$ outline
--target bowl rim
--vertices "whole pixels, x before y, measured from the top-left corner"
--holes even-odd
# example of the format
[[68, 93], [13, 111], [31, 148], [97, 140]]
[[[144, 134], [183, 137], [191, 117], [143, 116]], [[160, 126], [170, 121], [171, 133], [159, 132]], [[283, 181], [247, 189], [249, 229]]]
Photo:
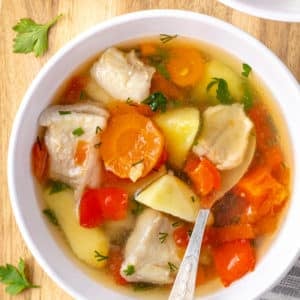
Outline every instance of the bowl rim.
[[[64, 289], [68, 293], [77, 299], [85, 299], [66, 279], [58, 276], [39, 250], [25, 223], [18, 205], [17, 189], [15, 185], [14, 160], [14, 155], [17, 150], [15, 146], [16, 139], [21, 126], [21, 119], [33, 93], [38, 86], [43, 80], [49, 70], [54, 67], [61, 58], [79, 44], [96, 33], [105, 29], [128, 22], [133, 22], [141, 19], [157, 17], [191, 18], [199, 21], [199, 17], [203, 21], [217, 23], [221, 28], [225, 28], [235, 34], [245, 39], [249, 39], [253, 43], [269, 56], [271, 60], [275, 60], [278, 66], [291, 83], [298, 87], [298, 91], [300, 96], [300, 89], [296, 80], [286, 66], [282, 63], [280, 59], [264, 45], [249, 34], [234, 26], [226, 22], [211, 16], [190, 11], [170, 9], [157, 9], [153, 10], [147, 10], [124, 14], [102, 22], [92, 27], [80, 34], [65, 45], [54, 55], [48, 61], [39, 72], [31, 84], [23, 98], [14, 120], [9, 143], [7, 167], [9, 194], [14, 215], [20, 231], [28, 247], [38, 263], [42, 267], [55, 283]], [[299, 242], [297, 253], [294, 253], [294, 257], [290, 260], [290, 264], [278, 275], [274, 276], [272, 285], [265, 286], [265, 288], [256, 293], [256, 297], [260, 295], [268, 289], [275, 285], [287, 272], [297, 258], [300, 252], [300, 244]], [[124, 294], [124, 299], [128, 299]]]
[[291, 22], [300, 22], [300, 12], [282, 12], [274, 10], [269, 10], [259, 7], [254, 7], [250, 0], [248, 3], [238, 0], [217, 0], [227, 6], [237, 10], [246, 14], [262, 18], [276, 21]]

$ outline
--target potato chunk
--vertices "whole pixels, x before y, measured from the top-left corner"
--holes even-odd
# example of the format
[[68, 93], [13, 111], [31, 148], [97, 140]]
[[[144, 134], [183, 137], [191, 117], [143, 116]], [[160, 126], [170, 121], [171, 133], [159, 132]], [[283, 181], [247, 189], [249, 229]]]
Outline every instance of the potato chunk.
[[200, 202], [198, 198], [194, 192], [190, 189], [188, 185], [181, 180], [175, 176], [170, 174], [166, 174], [153, 183], [136, 196], [135, 200], [141, 203], [154, 209], [177, 217], [190, 222], [194, 222], [196, 218], [198, 212], [200, 208]]
[[160, 114], [154, 117], [155, 122], [159, 127], [162, 131], [166, 141], [168, 156], [169, 154], [169, 161], [173, 166], [177, 168], [181, 168], [192, 145], [197, 134], [200, 122], [200, 117], [199, 112], [196, 108], [188, 107], [180, 108], [168, 111], [162, 114]]
[[106, 259], [98, 262], [95, 256], [95, 251], [98, 251], [101, 255], [106, 256], [108, 255], [109, 247], [109, 242], [103, 231], [99, 228], [84, 228], [79, 225], [75, 212], [75, 203], [73, 191], [68, 189], [54, 194], [49, 194], [49, 190], [45, 190], [44, 195], [43, 195], [46, 202], [50, 209], [53, 210], [58, 220], [59, 224], [75, 255], [81, 260], [93, 267], [100, 268], [106, 264]]

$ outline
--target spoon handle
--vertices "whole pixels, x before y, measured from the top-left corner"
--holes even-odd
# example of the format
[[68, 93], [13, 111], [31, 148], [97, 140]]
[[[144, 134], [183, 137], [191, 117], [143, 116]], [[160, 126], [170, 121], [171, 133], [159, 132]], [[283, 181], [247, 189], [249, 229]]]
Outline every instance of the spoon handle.
[[199, 258], [203, 235], [205, 227], [209, 213], [209, 209], [201, 209], [198, 214], [194, 228], [187, 248], [174, 283], [171, 293], [168, 300], [192, 300], [194, 297], [195, 284]]

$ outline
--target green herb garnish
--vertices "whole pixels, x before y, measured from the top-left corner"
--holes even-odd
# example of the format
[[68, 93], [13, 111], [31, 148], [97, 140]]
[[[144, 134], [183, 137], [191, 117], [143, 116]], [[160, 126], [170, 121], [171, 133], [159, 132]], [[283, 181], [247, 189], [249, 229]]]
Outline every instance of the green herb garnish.
[[97, 126], [95, 131], [96, 133], [97, 134], [102, 131], [102, 128], [99, 126]]
[[77, 128], [72, 131], [72, 133], [74, 136], [78, 136], [78, 137], [84, 134], [84, 130], [80, 127]]
[[133, 163], [132, 166], [133, 167], [143, 162], [145, 160], [143, 159], [142, 159], [138, 161]]
[[48, 48], [48, 33], [49, 29], [53, 26], [62, 15], [62, 13], [48, 23], [44, 24], [38, 24], [30, 18], [25, 18], [21, 19], [12, 29], [17, 32], [17, 34], [13, 41], [14, 42], [13, 47], [13, 51], [16, 53], [25, 53], [34, 52], [35, 56], [39, 56], [44, 54]]
[[139, 282], [134, 283], [132, 284], [134, 291], [141, 291], [155, 288], [156, 286], [156, 285], [149, 283]]
[[133, 275], [135, 271], [135, 267], [132, 265], [128, 265], [126, 269], [123, 270], [123, 273], [128, 276], [132, 275], [132, 273]]
[[51, 187], [49, 192], [50, 196], [52, 194], [58, 193], [71, 187], [68, 187], [70, 186], [64, 183], [59, 181], [54, 181], [52, 180], [49, 182]]
[[196, 200], [194, 196], [191, 196], [192, 203], [193, 202], [197, 201]]
[[160, 41], [164, 44], [176, 38], [177, 37], [179, 36], [177, 34], [173, 35], [164, 34], [160, 34]]
[[44, 214], [53, 225], [58, 226], [59, 224], [56, 216], [53, 210], [52, 210], [48, 208], [49, 209], [44, 209], [43, 212]]
[[133, 200], [135, 207], [131, 210], [132, 214], [136, 216], [142, 213], [145, 207], [144, 205], [139, 202], [135, 200]]
[[159, 239], [161, 243], [164, 243], [166, 240], [168, 236], [168, 233], [164, 232], [159, 232]]
[[170, 262], [168, 262], [168, 265], [170, 269], [170, 272], [175, 272], [178, 268], [176, 265]]
[[143, 103], [149, 105], [152, 111], [158, 111], [165, 112], [166, 110], [167, 98], [160, 92], [156, 92], [152, 94], [141, 103]]
[[94, 256], [98, 262], [104, 261], [104, 260], [108, 259], [108, 256], [103, 255], [101, 254], [96, 250], [93, 252], [95, 253]]
[[252, 70], [252, 69], [248, 64], [244, 63], [242, 65], [243, 70], [241, 74], [243, 75], [241, 76], [248, 77], [250, 73]]
[[136, 104], [131, 98], [127, 98], [126, 102], [127, 104], [132, 106], [136, 106]]
[[212, 86], [217, 85], [216, 96], [217, 99], [223, 104], [231, 104], [233, 101], [229, 91], [227, 82], [222, 78], [218, 78], [214, 77], [211, 82], [207, 85], [207, 89], [206, 87], [207, 93], [211, 88]]
[[71, 114], [71, 111], [59, 111], [59, 114], [62, 115], [66, 115]]
[[183, 223], [182, 221], [177, 221], [173, 223], [172, 222], [172, 227], [177, 227]]
[[17, 268], [14, 266], [10, 264], [6, 264], [5, 266], [0, 266], [0, 282], [1, 282], [7, 285], [6, 289], [5, 290], [8, 294], [13, 295], [19, 294], [21, 292], [26, 289], [31, 288], [36, 288], [40, 287], [29, 282], [25, 274], [25, 263], [24, 261], [21, 257], [19, 260], [18, 266]]

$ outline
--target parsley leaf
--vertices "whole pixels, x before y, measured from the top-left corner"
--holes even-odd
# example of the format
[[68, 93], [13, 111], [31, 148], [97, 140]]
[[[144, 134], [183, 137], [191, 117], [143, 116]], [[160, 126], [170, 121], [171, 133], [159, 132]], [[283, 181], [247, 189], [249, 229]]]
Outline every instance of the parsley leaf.
[[168, 262], [168, 267], [169, 265], [170, 272], [175, 272], [178, 268], [176, 265], [170, 262]]
[[241, 76], [248, 77], [250, 73], [252, 70], [251, 66], [247, 65], [249, 64], [243, 63], [242, 66], [243, 70], [241, 74], [243, 75]]
[[164, 44], [176, 38], [177, 37], [179, 36], [177, 34], [173, 35], [164, 34], [160, 34], [160, 41]]
[[159, 232], [159, 239], [161, 243], [164, 243], [166, 240], [168, 236], [168, 233], [164, 232]]
[[49, 29], [53, 26], [62, 15], [62, 13], [48, 23], [44, 24], [39, 24], [35, 23], [32, 19], [26, 18], [21, 19], [12, 29], [17, 32], [17, 34], [13, 41], [14, 41], [13, 48], [14, 53], [25, 53], [34, 52], [35, 56], [39, 56], [44, 54], [48, 48], [48, 33]]
[[71, 114], [71, 111], [59, 111], [59, 114], [62, 115], [66, 115]]
[[27, 280], [25, 273], [25, 263], [24, 261], [21, 257], [19, 260], [18, 266], [17, 268], [10, 264], [6, 264], [6, 266], [0, 266], [0, 282], [1, 282], [7, 285], [6, 290], [6, 292], [12, 295], [14, 295], [18, 294], [24, 290], [24, 289], [31, 288], [36, 288], [40, 286], [34, 285]]
[[123, 273], [128, 276], [129, 276], [133, 274], [134, 274], [135, 270], [135, 269], [134, 265], [128, 265], [126, 269], [123, 270]]
[[69, 185], [66, 184], [62, 182], [58, 181], [51, 180], [50, 183], [51, 188], [50, 189], [49, 193], [50, 195], [56, 193], [60, 192], [66, 189], [70, 188]]
[[74, 136], [78, 136], [78, 137], [84, 134], [84, 130], [80, 127], [77, 128], [72, 131], [72, 133]]
[[167, 99], [161, 92], [156, 92], [152, 94], [149, 97], [142, 101], [142, 103], [149, 105], [152, 111], [159, 111], [164, 112], [166, 111]]
[[108, 256], [107, 256], [100, 254], [101, 253], [96, 250], [94, 251], [95, 255], [94, 256], [98, 262], [100, 262], [104, 260], [108, 259]]
[[229, 91], [227, 81], [222, 78], [218, 78], [214, 77], [210, 83], [208, 84], [206, 89], [207, 91], [208, 92], [212, 87], [213, 86], [217, 84], [216, 96], [219, 101], [223, 104], [230, 104], [233, 102]]
[[53, 225], [58, 226], [59, 224], [56, 216], [53, 210], [49, 209], [44, 209], [43, 212], [45, 216], [47, 216], [48, 219]]

